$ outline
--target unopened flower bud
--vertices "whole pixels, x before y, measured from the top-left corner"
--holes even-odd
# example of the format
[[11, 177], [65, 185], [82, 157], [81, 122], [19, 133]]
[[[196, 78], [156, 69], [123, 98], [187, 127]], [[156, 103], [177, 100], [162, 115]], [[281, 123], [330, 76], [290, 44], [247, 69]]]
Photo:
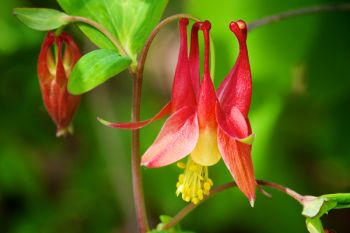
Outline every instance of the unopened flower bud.
[[69, 133], [72, 133], [72, 129], [71, 122], [78, 107], [80, 100], [80, 96], [75, 96], [70, 94], [67, 89], [68, 78], [75, 64], [81, 55], [78, 47], [71, 36], [68, 33], [64, 32], [57, 36], [54, 32], [49, 32], [46, 36], [42, 45], [38, 63], [38, 76], [44, 104], [51, 118], [56, 125], [57, 128], [56, 137], [64, 136]]

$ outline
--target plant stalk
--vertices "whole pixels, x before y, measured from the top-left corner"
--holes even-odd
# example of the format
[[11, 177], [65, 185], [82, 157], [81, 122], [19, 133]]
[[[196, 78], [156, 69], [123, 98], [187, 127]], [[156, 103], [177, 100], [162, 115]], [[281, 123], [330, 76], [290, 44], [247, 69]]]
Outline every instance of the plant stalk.
[[342, 3], [340, 4], [334, 4], [315, 6], [307, 7], [298, 9], [290, 10], [284, 12], [269, 16], [263, 18], [248, 24], [248, 30], [252, 30], [258, 28], [262, 26], [281, 21], [286, 19], [295, 17], [303, 15], [307, 15], [312, 14], [325, 12], [346, 11], [350, 11], [350, 4], [348, 3]]
[[[148, 54], [148, 52], [154, 39], [161, 29], [165, 26], [171, 23], [176, 20], [183, 18], [187, 18], [191, 19], [195, 21], [199, 21], [199, 18], [186, 14], [177, 14], [169, 17], [161, 21], [153, 30], [147, 40], [144, 47], [140, 54], [139, 59], [139, 63], [138, 72], [137, 70], [138, 75], [137, 75], [140, 80], [139, 82], [142, 83], [142, 80], [145, 62]], [[142, 88], [141, 86], [140, 89]]]
[[114, 36], [114, 35], [109, 32], [104, 26], [93, 20], [80, 16], [69, 16], [71, 21], [74, 22], [81, 22], [89, 25], [97, 29], [109, 39], [118, 50], [122, 56], [128, 56], [127, 52], [126, 51], [121, 44]]
[[[137, 129], [132, 131], [132, 162], [131, 166], [132, 170], [133, 190], [134, 194], [134, 201], [139, 228], [140, 233], [144, 233], [149, 230], [149, 226], [146, 209], [142, 184], [142, 177], [140, 167], [140, 137], [139, 130]], [[131, 76], [133, 77], [132, 100], [132, 121], [136, 122], [140, 120], [140, 115], [141, 97], [142, 89], [143, 73], [146, 60], [149, 49], [155, 37], [162, 28], [168, 24], [180, 18], [187, 17], [196, 20], [196, 18], [192, 16], [184, 14], [179, 14], [167, 18], [160, 22], [157, 26], [151, 33], [143, 49], [140, 54], [137, 65], [136, 72], [130, 71]]]
[[[204, 197], [203, 201], [202, 199], [198, 204], [189, 203], [172, 218], [169, 223], [163, 226], [162, 230], [167, 230], [171, 228], [177, 224], [194, 209], [208, 199], [221, 192], [233, 187], [237, 187], [236, 183], [235, 182], [231, 182], [218, 186], [211, 190], [209, 195]], [[279, 184], [274, 183], [272, 182], [261, 180], [256, 180], [257, 184], [263, 186], [267, 186], [285, 193], [300, 203], [302, 203], [303, 197], [303, 196], [293, 190], [290, 189]]]
[[[140, 152], [140, 134], [138, 129], [132, 131], [132, 151], [131, 158], [132, 180], [133, 186], [134, 202], [137, 218], [140, 233], [145, 233], [149, 230], [149, 226], [145, 204], [143, 189], [142, 180], [142, 176], [140, 166], [141, 161]], [[140, 120], [140, 112], [141, 94], [142, 84], [141, 80], [137, 74], [131, 73], [133, 77], [132, 98], [132, 121], [136, 122]]]

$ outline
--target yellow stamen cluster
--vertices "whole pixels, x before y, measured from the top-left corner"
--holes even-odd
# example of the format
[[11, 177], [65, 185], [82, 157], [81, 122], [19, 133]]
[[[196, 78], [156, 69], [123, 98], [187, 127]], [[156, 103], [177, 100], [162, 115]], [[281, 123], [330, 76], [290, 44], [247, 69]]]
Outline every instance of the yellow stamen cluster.
[[212, 180], [208, 176], [208, 167], [200, 165], [196, 163], [189, 157], [187, 164], [181, 163], [177, 163], [178, 167], [184, 169], [184, 173], [180, 174], [176, 185], [177, 189], [176, 192], [177, 196], [182, 195], [182, 199], [187, 202], [191, 202], [194, 204], [196, 204], [204, 198], [204, 195], [209, 195], [209, 192], [213, 184]]

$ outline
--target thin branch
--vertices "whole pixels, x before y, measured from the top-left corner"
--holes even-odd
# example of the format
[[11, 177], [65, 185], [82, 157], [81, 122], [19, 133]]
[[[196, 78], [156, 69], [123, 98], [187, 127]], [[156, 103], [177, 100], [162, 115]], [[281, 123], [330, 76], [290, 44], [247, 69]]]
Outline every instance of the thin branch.
[[91, 20], [91, 19], [79, 16], [70, 16], [71, 21], [74, 22], [81, 22], [89, 25], [97, 29], [108, 38], [119, 51], [123, 56], [128, 56], [127, 52], [125, 50], [119, 41], [115, 38], [113, 34], [112, 34], [103, 26], [95, 21]]
[[318, 6], [314, 6], [303, 8], [291, 10], [266, 17], [258, 20], [249, 24], [248, 25], [248, 30], [252, 30], [259, 27], [276, 22], [282, 21], [282, 20], [295, 17], [302, 15], [307, 15], [317, 13], [327, 12], [344, 11], [350, 11], [350, 4], [348, 3], [344, 3], [342, 4], [333, 4]]
[[[142, 77], [142, 76], [144, 69], [145, 62], [148, 54], [148, 52], [153, 41], [156, 36], [163, 27], [171, 23], [176, 20], [183, 18], [187, 18], [196, 21], [201, 21], [201, 19], [197, 17], [187, 14], [175, 14], [165, 19], [158, 24], [154, 29], [148, 38], [143, 49], [140, 54], [139, 58], [139, 62], [140, 64], [138, 70], [137, 69], [138, 77]], [[214, 43], [212, 37], [210, 37], [211, 57], [211, 63], [210, 61], [211, 69], [211, 76], [212, 78], [216, 75], [214, 75], [215, 65], [215, 50]]]
[[[204, 199], [197, 204], [196, 205], [192, 203], [187, 204], [184, 208], [175, 215], [168, 224], [164, 225], [163, 230], [165, 230], [169, 229], [174, 226], [178, 223], [188, 214], [199, 205], [201, 204], [208, 199], [212, 197], [218, 193], [233, 187], [237, 187], [236, 183], [235, 182], [231, 182], [226, 184], [218, 186], [215, 188], [211, 190], [209, 195], [204, 197]], [[300, 203], [302, 203], [303, 197], [303, 196], [296, 192], [288, 188], [278, 184], [267, 181], [261, 180], [257, 180], [258, 185], [270, 187], [285, 193]]]
[[301, 204], [302, 204], [303, 199], [303, 195], [300, 194], [289, 188], [283, 186], [279, 184], [274, 183], [267, 181], [261, 180], [257, 180], [257, 183], [262, 186], [266, 186], [280, 191], [287, 194], [288, 195], [297, 201]]
[[171, 16], [161, 21], [153, 30], [147, 40], [144, 47], [140, 54], [139, 59], [139, 66], [137, 72], [137, 77], [142, 79], [144, 68], [145, 62], [151, 45], [154, 39], [161, 29], [165, 26], [174, 21], [183, 18], [187, 18], [191, 19], [195, 21], [199, 21], [200, 19], [191, 15], [185, 14], [177, 14], [172, 16]]

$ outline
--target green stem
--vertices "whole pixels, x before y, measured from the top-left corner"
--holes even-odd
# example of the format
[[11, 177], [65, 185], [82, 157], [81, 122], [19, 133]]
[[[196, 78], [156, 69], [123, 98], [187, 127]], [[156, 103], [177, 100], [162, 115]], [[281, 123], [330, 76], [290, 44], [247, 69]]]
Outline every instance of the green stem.
[[[168, 224], [164, 225], [163, 230], [165, 230], [169, 229], [177, 224], [194, 209], [208, 199], [221, 192], [228, 189], [233, 187], [237, 187], [236, 183], [235, 182], [231, 182], [226, 184], [218, 186], [215, 188], [211, 190], [209, 195], [204, 197], [204, 199], [197, 204], [196, 205], [192, 203], [187, 204], [184, 208], [175, 215]], [[256, 182], [260, 185], [270, 187], [285, 193], [300, 203], [302, 203], [303, 197], [303, 196], [292, 190], [288, 188], [278, 184], [267, 181], [261, 180], [257, 180]]]
[[251, 30], [255, 29], [262, 26], [281, 21], [285, 19], [291, 18], [303, 15], [307, 15], [312, 14], [325, 12], [346, 11], [350, 11], [350, 4], [348, 3], [344, 3], [340, 4], [333, 4], [317, 6], [314, 6], [291, 10], [286, 11], [284, 12], [269, 16], [263, 18], [249, 24], [248, 25], [248, 29]]
[[109, 32], [106, 28], [97, 22], [92, 20], [91, 19], [79, 16], [70, 16], [71, 23], [72, 22], [81, 22], [89, 25], [97, 29], [107, 37], [113, 44], [123, 56], [128, 56], [127, 52], [125, 50], [119, 41], [115, 38], [113, 34]]

